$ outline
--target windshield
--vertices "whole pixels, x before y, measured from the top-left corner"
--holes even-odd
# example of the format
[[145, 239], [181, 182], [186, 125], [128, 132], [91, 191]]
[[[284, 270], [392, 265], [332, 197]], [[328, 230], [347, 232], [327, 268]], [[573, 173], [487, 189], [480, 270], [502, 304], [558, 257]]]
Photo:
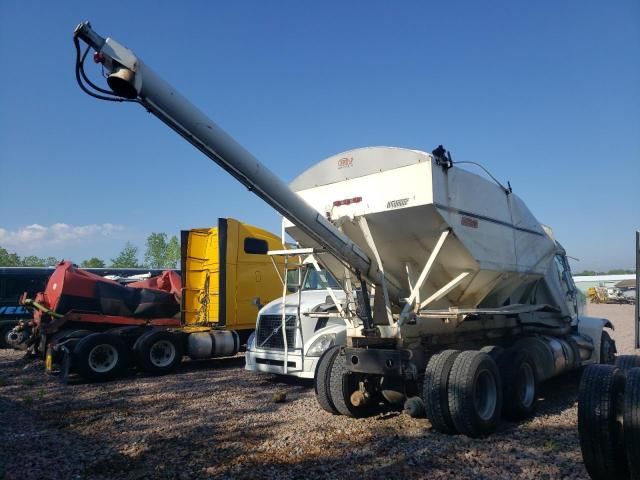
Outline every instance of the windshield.
[[320, 290], [329, 287], [333, 289], [340, 289], [342, 288], [330, 273], [323, 269], [319, 272], [314, 268], [312, 267], [307, 269], [303, 285], [303, 290]]

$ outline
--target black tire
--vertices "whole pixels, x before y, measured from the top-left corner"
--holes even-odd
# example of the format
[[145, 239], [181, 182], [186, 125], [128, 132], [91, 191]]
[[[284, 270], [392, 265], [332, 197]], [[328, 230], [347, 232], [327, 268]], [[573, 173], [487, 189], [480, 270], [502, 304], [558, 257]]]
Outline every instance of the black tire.
[[624, 443], [630, 476], [631, 480], [636, 480], [640, 479], [640, 368], [636, 368], [627, 370], [624, 393]]
[[591, 365], [585, 369], [579, 386], [578, 409], [578, 428], [583, 461], [588, 472], [593, 480], [627, 478], [626, 462], [622, 437], [622, 428], [617, 418], [619, 412], [621, 396], [624, 390], [624, 373], [615, 366], [607, 365]]
[[535, 413], [538, 383], [536, 366], [532, 358], [524, 349], [507, 349], [498, 361], [498, 367], [501, 375], [503, 387], [503, 405], [502, 414], [507, 420], [518, 421], [531, 417]]
[[144, 334], [136, 341], [134, 352], [137, 366], [144, 372], [155, 375], [159, 375], [166, 374], [174, 370], [181, 361], [183, 356], [182, 341], [181, 337], [177, 334], [164, 330], [154, 330]]
[[603, 364], [613, 365], [616, 361], [616, 356], [617, 350], [615, 342], [610, 336], [607, 331], [603, 331], [601, 338], [600, 359], [600, 363]]
[[340, 413], [336, 408], [331, 397], [330, 381], [333, 364], [340, 350], [340, 346], [335, 346], [328, 349], [322, 354], [317, 363], [314, 378], [314, 388], [317, 401], [322, 409], [332, 414], [336, 415]]
[[620, 355], [615, 360], [615, 366], [621, 370], [625, 372], [634, 368], [640, 367], [640, 355]]
[[71, 368], [83, 377], [88, 379], [99, 380], [105, 380], [113, 378], [120, 374], [127, 367], [129, 360], [129, 352], [122, 340], [115, 335], [103, 333], [93, 333], [83, 338], [78, 342], [73, 350]]
[[502, 406], [502, 381], [496, 363], [487, 353], [475, 351], [466, 351], [458, 355], [454, 362], [449, 378], [448, 394], [449, 408], [454, 426], [459, 432], [471, 437], [483, 437], [494, 431], [499, 423]]
[[486, 346], [480, 349], [480, 351], [488, 354], [496, 363], [497, 364], [501, 356], [505, 351], [504, 347], [492, 345], [490, 346]]
[[10, 331], [14, 328], [14, 325], [3, 325], [5, 326], [0, 326], [0, 349], [7, 349], [12, 348], [7, 341], [7, 336]]
[[427, 419], [429, 419], [433, 429], [442, 433], [451, 434], [457, 433], [449, 410], [448, 395], [448, 382], [451, 369], [456, 358], [461, 352], [457, 350], [445, 350], [432, 356], [427, 364], [423, 386], [423, 397]]
[[375, 413], [376, 407], [374, 399], [370, 399], [366, 404], [359, 406], [355, 406], [351, 401], [351, 394], [359, 388], [359, 382], [364, 379], [362, 375], [352, 373], [347, 369], [345, 357], [343, 352], [339, 351], [331, 367], [329, 383], [330, 389], [330, 395], [336, 409], [340, 414], [351, 417], [358, 418], [369, 416]]

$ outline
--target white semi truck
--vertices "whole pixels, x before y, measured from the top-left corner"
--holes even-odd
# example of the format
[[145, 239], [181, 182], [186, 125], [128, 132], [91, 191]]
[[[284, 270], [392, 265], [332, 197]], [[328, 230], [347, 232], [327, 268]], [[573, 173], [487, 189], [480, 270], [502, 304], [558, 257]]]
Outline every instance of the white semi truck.
[[[538, 382], [587, 364], [614, 361], [615, 345], [604, 330], [612, 325], [605, 319], [581, 316], [564, 250], [510, 189], [460, 168], [441, 146], [430, 153], [404, 149], [379, 147], [358, 149], [324, 160], [299, 176], [290, 188], [131, 52], [113, 39], [101, 37], [85, 22], [73, 32], [77, 51], [76, 78], [85, 92], [100, 99], [139, 103], [285, 217], [287, 232], [304, 248], [287, 254], [310, 255], [311, 263], [321, 263], [341, 285], [345, 299], [339, 298], [333, 290], [313, 308], [305, 308], [305, 317], [337, 319], [346, 325], [345, 345], [328, 348], [316, 363], [314, 377], [317, 400], [323, 409], [340, 415], [361, 416], [375, 413], [383, 402], [401, 403], [408, 397], [420, 398], [434, 429], [480, 437], [494, 431], [502, 415], [516, 419], [533, 413]], [[280, 329], [273, 323], [270, 335], [281, 335], [286, 370], [286, 356], [308, 346], [297, 342], [302, 314], [291, 320], [285, 307], [280, 312]], [[83, 70], [89, 47], [95, 50], [94, 58], [106, 71], [109, 90], [93, 84]], [[287, 340], [289, 322], [293, 323], [296, 335]], [[89, 45], [83, 54], [80, 49], [80, 40]]]
[[[328, 289], [332, 289], [339, 302], [345, 301], [345, 294], [336, 280], [324, 270], [316, 270], [311, 264], [302, 271], [302, 284], [296, 292], [272, 301], [259, 310], [255, 332], [249, 339], [245, 356], [245, 368], [250, 371], [280, 374], [310, 379], [314, 377], [317, 361], [324, 352], [335, 345], [346, 345], [346, 324], [341, 318], [333, 316], [317, 316], [324, 310], [334, 311], [334, 304]], [[282, 335], [282, 317], [285, 312], [286, 334]]]

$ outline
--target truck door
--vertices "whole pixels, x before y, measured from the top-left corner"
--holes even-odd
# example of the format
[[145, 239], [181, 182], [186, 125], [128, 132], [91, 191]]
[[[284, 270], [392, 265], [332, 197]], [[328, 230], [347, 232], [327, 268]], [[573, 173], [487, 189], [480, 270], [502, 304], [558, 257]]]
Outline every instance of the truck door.
[[579, 313], [578, 303], [579, 301], [578, 294], [578, 290], [574, 283], [566, 256], [558, 254], [554, 256], [554, 261], [558, 274], [560, 283], [563, 289], [564, 294], [567, 307], [571, 315], [572, 319], [576, 319]]
[[[236, 312], [235, 325], [231, 328], [240, 329], [254, 329], [258, 310], [253, 300], [259, 298], [261, 304], [265, 304], [282, 294], [282, 285], [267, 253], [270, 249], [274, 250], [282, 248], [277, 238], [259, 229], [240, 224], [238, 236], [237, 253], [236, 284]], [[278, 263], [282, 262], [277, 258]]]

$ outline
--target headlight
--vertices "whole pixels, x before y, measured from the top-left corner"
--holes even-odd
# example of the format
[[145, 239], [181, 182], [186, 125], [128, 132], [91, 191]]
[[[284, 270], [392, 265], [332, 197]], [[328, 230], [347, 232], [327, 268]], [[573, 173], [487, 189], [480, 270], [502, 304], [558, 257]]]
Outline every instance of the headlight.
[[255, 347], [255, 332], [252, 332], [249, 337], [247, 341], [247, 350], [253, 350]]
[[317, 357], [321, 356], [324, 352], [335, 344], [335, 339], [336, 335], [333, 333], [329, 334], [324, 334], [320, 336], [313, 342], [309, 348], [306, 353], [306, 356]]

